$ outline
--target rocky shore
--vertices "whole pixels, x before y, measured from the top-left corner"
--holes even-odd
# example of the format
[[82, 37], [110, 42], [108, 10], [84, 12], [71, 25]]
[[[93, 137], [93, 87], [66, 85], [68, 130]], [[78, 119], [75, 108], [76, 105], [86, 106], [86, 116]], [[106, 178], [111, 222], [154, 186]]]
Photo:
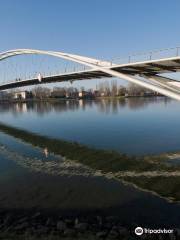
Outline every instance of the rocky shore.
[[175, 229], [173, 234], [164, 236], [160, 234], [156, 235], [145, 234], [140, 238], [134, 234], [134, 230], [137, 226], [135, 223], [131, 226], [127, 226], [119, 221], [118, 217], [112, 216], [82, 216], [70, 216], [66, 217], [55, 215], [49, 215], [36, 211], [32, 211], [28, 213], [7, 212], [2, 210], [0, 213], [0, 239], [6, 240], [13, 239], [21, 239], [25, 240], [36, 239], [52, 239], [50, 240], [62, 239], [117, 239], [129, 240], [138, 239], [180, 239], [180, 229]]

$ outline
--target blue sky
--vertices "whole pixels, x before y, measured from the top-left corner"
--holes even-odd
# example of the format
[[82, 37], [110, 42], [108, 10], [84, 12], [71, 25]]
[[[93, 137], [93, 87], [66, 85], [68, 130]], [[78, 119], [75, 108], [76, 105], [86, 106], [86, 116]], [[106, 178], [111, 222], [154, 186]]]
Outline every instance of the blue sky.
[[[131, 53], [144, 52], [151, 50], [171, 47], [180, 45], [180, 0], [169, 1], [161, 0], [153, 0], [149, 1], [143, 0], [53, 0], [31, 0], [27, 1], [21, 0], [0, 0], [0, 7], [1, 11], [0, 18], [0, 27], [1, 31], [0, 46], [0, 51], [3, 51], [16, 48], [30, 48], [62, 51], [100, 58], [107, 59], [113, 57], [119, 57], [126, 56]], [[92, 83], [85, 81], [89, 87]]]

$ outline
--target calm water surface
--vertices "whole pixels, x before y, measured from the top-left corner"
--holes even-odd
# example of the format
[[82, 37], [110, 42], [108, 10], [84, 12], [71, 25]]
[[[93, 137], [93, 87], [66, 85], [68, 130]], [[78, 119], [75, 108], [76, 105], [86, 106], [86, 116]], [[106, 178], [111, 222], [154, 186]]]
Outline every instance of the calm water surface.
[[[60, 166], [59, 171], [64, 171], [64, 167], [60, 158], [50, 153], [46, 158], [43, 149], [33, 147], [4, 133], [0, 133], [0, 208], [25, 209], [33, 208], [58, 210], [78, 212], [88, 211], [121, 216], [122, 220], [130, 223], [135, 222], [141, 224], [158, 223], [179, 226], [179, 220], [180, 205], [175, 203], [170, 203], [166, 200], [147, 192], [141, 191], [129, 185], [125, 185], [119, 181], [100, 176], [93, 172], [86, 174], [87, 169], [82, 167], [78, 167], [73, 165], [66, 167], [66, 174], [55, 176], [46, 172], [47, 164], [51, 164], [52, 161]], [[0, 104], [0, 122], [46, 136], [75, 141], [98, 148], [111, 149], [132, 154], [136, 154], [159, 153], [169, 151], [180, 151], [180, 129], [179, 125], [180, 113], [180, 103], [164, 98], [132, 98], [134, 99], [115, 100], [81, 101], [62, 101], [55, 103], [28, 103]], [[41, 171], [37, 171], [37, 163], [41, 161]]]
[[180, 113], [180, 103], [164, 98], [137, 98], [121, 100], [81, 101], [62, 101], [58, 103], [29, 103], [5, 105], [0, 105], [0, 121], [10, 125], [26, 129], [30, 131], [56, 138], [75, 141], [98, 148], [111, 149], [131, 154], [138, 154], [159, 153], [167, 151], [175, 151], [180, 150], [180, 129], [179, 125]]

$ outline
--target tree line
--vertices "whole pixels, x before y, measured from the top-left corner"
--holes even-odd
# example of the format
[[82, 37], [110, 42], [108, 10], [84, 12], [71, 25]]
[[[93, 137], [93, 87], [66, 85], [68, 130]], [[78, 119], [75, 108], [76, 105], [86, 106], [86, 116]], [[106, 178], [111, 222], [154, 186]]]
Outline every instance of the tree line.
[[[70, 87], [59, 87], [57, 86], [52, 88], [41, 86], [39, 86], [35, 87], [28, 91], [32, 97], [33, 98], [41, 99], [50, 98], [78, 98], [80, 92], [84, 92], [86, 94], [83, 96], [94, 97], [108, 97], [129, 96], [140, 96], [159, 95], [158, 93], [154, 92], [151, 91], [147, 89], [132, 83], [128, 83], [128, 84], [124, 86], [118, 84], [117, 80], [113, 80], [111, 81], [106, 81], [100, 82], [97, 84], [95, 89], [86, 89], [85, 87], [77, 88], [72, 86]], [[15, 92], [21, 91], [21, 89], [16, 89], [7, 92], [0, 96], [0, 99], [4, 97], [4, 96], [8, 98], [9, 99], [13, 98]]]
[[32, 92], [34, 96], [40, 98], [55, 97], [65, 97], [69, 96], [70, 97], [77, 97], [79, 92], [85, 92], [93, 96], [98, 97], [102, 96], [106, 97], [127, 96], [136, 96], [153, 95], [157, 95], [157, 93], [132, 83], [130, 83], [125, 86], [119, 85], [116, 79], [111, 81], [104, 81], [97, 84], [95, 89], [86, 89], [84, 86], [79, 89], [75, 87], [55, 87], [52, 89], [45, 87], [36, 87], [32, 89]]

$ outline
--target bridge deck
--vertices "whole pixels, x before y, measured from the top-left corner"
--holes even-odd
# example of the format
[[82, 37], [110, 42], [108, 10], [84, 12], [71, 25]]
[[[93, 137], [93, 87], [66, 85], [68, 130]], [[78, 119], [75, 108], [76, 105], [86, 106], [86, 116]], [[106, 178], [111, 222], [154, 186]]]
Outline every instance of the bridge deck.
[[[179, 72], [180, 70], [180, 56], [176, 57], [166, 58], [165, 59], [151, 60], [141, 62], [137, 62], [124, 64], [117, 65], [119, 64], [112, 64], [112, 66], [107, 68], [122, 73], [129, 75], [146, 76], [158, 76], [159, 74], [168, 73]], [[49, 83], [58, 82], [72, 81], [79, 80], [92, 79], [101, 78], [112, 77], [109, 74], [102, 72], [99, 70], [90, 69], [90, 70], [79, 71], [75, 72], [66, 73], [59, 75], [49, 76], [45, 76], [43, 77], [41, 82], [36, 78], [32, 79], [28, 79], [19, 81], [14, 81], [4, 84], [0, 85], [0, 90], [6, 90], [8, 89], [32, 85]], [[171, 78], [170, 81], [174, 81]], [[97, 66], [98, 68], [98, 63]]]

